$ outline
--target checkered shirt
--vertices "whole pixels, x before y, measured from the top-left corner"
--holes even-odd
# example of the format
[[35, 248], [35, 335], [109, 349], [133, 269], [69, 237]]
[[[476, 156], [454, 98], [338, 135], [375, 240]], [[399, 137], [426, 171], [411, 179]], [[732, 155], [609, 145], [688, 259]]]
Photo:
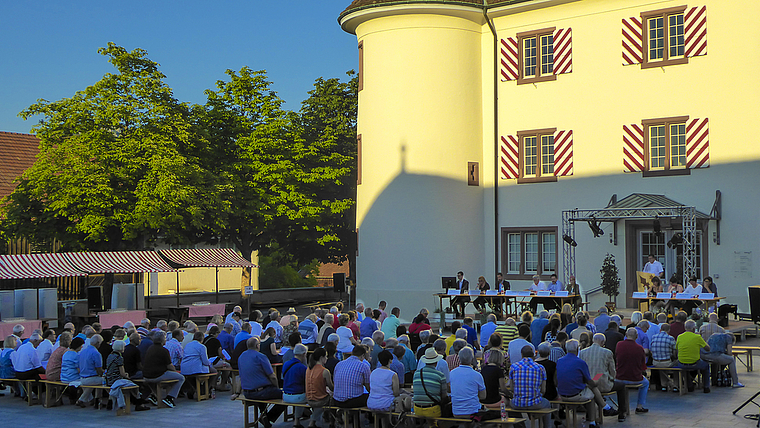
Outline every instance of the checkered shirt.
[[670, 360], [675, 355], [676, 345], [676, 339], [664, 332], [659, 332], [652, 337], [649, 348], [652, 354], [652, 358], [655, 360]]
[[371, 371], [369, 367], [366, 363], [355, 356], [352, 356], [347, 359], [338, 363], [335, 368], [334, 379], [334, 393], [333, 398], [338, 401], [344, 401], [361, 396], [364, 392], [364, 384], [369, 385]]
[[511, 365], [510, 370], [509, 377], [513, 387], [514, 396], [511, 403], [515, 407], [529, 407], [540, 403], [542, 399], [541, 386], [542, 382], [547, 380], [546, 372], [544, 367], [536, 363], [530, 358], [525, 358]]
[[172, 338], [166, 342], [164, 346], [169, 352], [171, 359], [172, 364], [174, 365], [177, 370], [179, 370], [180, 364], [184, 356], [184, 352], [181, 344], [176, 339]]
[[716, 333], [725, 333], [724, 328], [720, 326], [716, 323], [708, 322], [710, 323], [705, 323], [700, 327], [699, 332], [705, 342], [707, 342], [712, 335]]

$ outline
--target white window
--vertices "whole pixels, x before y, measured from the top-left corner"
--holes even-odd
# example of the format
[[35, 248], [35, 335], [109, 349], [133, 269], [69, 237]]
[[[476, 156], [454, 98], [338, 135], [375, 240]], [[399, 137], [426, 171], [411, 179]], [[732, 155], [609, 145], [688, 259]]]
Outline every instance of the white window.
[[503, 267], [507, 277], [514, 279], [529, 279], [533, 274], [548, 275], [557, 271], [557, 227], [541, 227], [539, 228], [502, 228], [502, 236], [504, 248], [503, 255]]

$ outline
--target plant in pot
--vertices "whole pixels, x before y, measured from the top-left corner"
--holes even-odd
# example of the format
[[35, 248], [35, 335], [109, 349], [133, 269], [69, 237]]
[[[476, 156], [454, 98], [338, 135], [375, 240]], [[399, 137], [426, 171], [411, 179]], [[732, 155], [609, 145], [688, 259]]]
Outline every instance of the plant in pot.
[[620, 281], [619, 272], [615, 262], [615, 256], [608, 253], [605, 257], [600, 271], [601, 275], [602, 292], [608, 296], [609, 300], [606, 305], [610, 311], [615, 310], [616, 304], [616, 298], [619, 293]]

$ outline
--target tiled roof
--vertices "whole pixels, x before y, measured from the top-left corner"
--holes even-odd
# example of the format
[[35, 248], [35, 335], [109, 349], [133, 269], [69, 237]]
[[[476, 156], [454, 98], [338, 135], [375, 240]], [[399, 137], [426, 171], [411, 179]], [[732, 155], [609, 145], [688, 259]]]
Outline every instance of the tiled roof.
[[17, 183], [14, 181], [27, 169], [35, 162], [37, 154], [39, 150], [39, 140], [35, 135], [6, 132], [0, 132], [0, 198], [7, 196], [15, 189]]
[[[391, 4], [412, 4], [427, 3], [448, 4], [472, 6], [483, 8], [484, 4], [484, 0], [353, 0], [349, 6], [340, 14], [341, 17], [353, 10], [369, 8], [370, 7]], [[507, 4], [524, 2], [529, 0], [489, 0], [485, 2], [486, 7], [493, 7]]]

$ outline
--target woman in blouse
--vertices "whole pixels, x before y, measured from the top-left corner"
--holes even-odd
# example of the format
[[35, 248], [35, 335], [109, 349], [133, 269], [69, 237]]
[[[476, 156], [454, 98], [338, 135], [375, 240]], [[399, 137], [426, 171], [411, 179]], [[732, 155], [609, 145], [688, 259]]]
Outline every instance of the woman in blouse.
[[59, 336], [59, 347], [54, 350], [49, 359], [45, 374], [47, 380], [54, 381], [60, 381], [61, 369], [63, 355], [67, 352], [72, 340], [72, 333], [65, 331]]

